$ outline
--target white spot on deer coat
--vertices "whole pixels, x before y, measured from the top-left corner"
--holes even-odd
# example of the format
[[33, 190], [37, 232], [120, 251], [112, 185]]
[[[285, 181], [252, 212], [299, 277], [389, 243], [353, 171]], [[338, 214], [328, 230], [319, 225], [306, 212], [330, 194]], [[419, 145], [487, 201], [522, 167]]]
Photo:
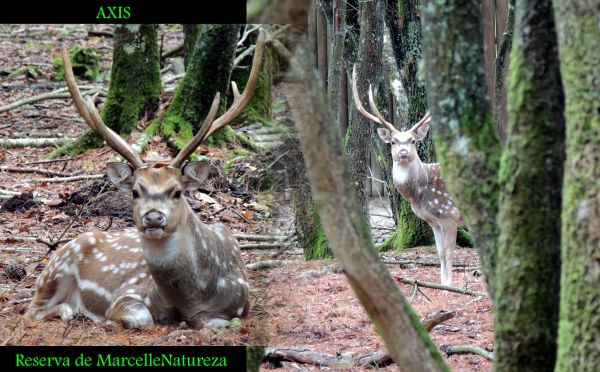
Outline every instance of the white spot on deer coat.
[[217, 287], [220, 288], [224, 288], [226, 284], [225, 279], [221, 277], [221, 279], [220, 277], [217, 283]]
[[241, 307], [237, 309], [236, 313], [238, 316], [242, 316], [244, 309], [244, 307]]
[[436, 204], [440, 203], [439, 202], [439, 201], [436, 197], [434, 200], [435, 205]]

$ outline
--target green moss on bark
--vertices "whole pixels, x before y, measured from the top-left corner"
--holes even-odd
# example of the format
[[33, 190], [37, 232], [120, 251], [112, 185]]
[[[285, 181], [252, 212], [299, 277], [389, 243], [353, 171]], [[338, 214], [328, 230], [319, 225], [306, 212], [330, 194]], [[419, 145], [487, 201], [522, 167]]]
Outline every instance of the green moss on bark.
[[[182, 148], [189, 139], [199, 130], [208, 112], [216, 93], [221, 92], [221, 111], [225, 111], [227, 104], [223, 99], [227, 92], [234, 59], [240, 25], [205, 25], [197, 41], [185, 76], [177, 89], [172, 103], [162, 116], [156, 119], [156, 125], [160, 132], [173, 139], [171, 143], [178, 149]], [[214, 141], [231, 139], [230, 130], [225, 129], [219, 134], [215, 133]]]
[[115, 25], [113, 59], [110, 86], [106, 103], [102, 113], [103, 120], [111, 129], [120, 134], [129, 134], [134, 129], [138, 121], [147, 109], [152, 110], [156, 108], [161, 90], [160, 69], [160, 60], [157, 41], [158, 25], [131, 25]]
[[599, 109], [600, 91], [598, 80], [600, 73], [600, 59], [598, 17], [599, 11], [598, 2], [578, 0], [574, 1], [554, 0], [559, 46], [560, 66], [565, 95], [566, 145], [566, 160], [564, 170], [561, 247], [562, 251], [561, 295], [557, 363], [554, 371], [595, 371], [600, 363], [600, 349], [597, 344], [600, 339], [600, 270], [600, 185], [598, 181], [600, 177], [600, 113]]
[[83, 152], [88, 149], [93, 148], [102, 147], [103, 141], [94, 131], [90, 129], [78, 140], [60, 147], [46, 155], [46, 158], [50, 159], [54, 159], [58, 158], [62, 156], [74, 156], [79, 154]]

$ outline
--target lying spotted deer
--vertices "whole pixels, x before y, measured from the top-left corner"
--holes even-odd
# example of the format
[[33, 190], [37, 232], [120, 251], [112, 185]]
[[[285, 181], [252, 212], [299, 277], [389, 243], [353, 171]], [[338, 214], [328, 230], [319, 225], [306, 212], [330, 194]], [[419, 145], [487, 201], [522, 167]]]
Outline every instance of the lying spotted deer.
[[377, 130], [379, 137], [386, 143], [390, 143], [393, 162], [392, 175], [394, 185], [398, 192], [409, 202], [414, 213], [429, 224], [433, 231], [437, 250], [441, 264], [441, 283], [447, 285], [452, 285], [452, 258], [456, 240], [457, 228], [462, 222], [460, 212], [454, 204], [453, 199], [448, 193], [440, 174], [440, 168], [438, 163], [425, 164], [421, 161], [416, 150], [416, 142], [424, 139], [428, 132], [431, 118], [429, 113], [407, 131], [399, 131], [390, 122], [386, 121], [378, 109], [374, 101], [371, 86], [368, 93], [370, 106], [373, 114], [365, 110], [360, 100], [356, 83], [356, 72], [353, 68], [352, 86], [354, 100], [359, 112], [368, 119], [385, 127]]
[[77, 88], [70, 63], [65, 50], [63, 56], [67, 85], [79, 112], [90, 126], [102, 136], [109, 145], [130, 163], [107, 163], [107, 175], [119, 189], [132, 195], [136, 229], [119, 232], [90, 232], [82, 234], [58, 250], [37, 280], [35, 296], [27, 312], [29, 319], [37, 320], [57, 316], [68, 319], [79, 313], [97, 321], [108, 320], [121, 322], [127, 327], [142, 327], [165, 322], [184, 321], [194, 328], [205, 325], [224, 326], [234, 317], [245, 317], [249, 310], [249, 284], [237, 241], [223, 224], [206, 225], [202, 223], [182, 196], [183, 191], [196, 189], [208, 177], [209, 163], [202, 161], [184, 164], [184, 160], [209, 136], [239, 115], [252, 96], [258, 80], [264, 45], [265, 35], [261, 33], [257, 42], [250, 76], [242, 95], [232, 81], [234, 103], [220, 118], [215, 119], [219, 104], [219, 94], [217, 93], [202, 128], [170, 164], [146, 164], [128, 144], [103, 123], [91, 99], [85, 101]]

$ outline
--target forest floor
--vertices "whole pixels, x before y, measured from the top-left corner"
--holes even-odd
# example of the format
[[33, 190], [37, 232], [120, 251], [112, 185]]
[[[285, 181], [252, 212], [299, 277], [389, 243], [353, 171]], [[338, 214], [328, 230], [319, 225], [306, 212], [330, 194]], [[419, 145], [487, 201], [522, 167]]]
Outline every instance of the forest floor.
[[[281, 348], [305, 349], [330, 355], [369, 354], [386, 351], [384, 345], [334, 260], [303, 261], [301, 247], [243, 250], [243, 258], [248, 263], [275, 259], [281, 266], [250, 272], [252, 309], [241, 327], [218, 330], [209, 329], [191, 330], [182, 325], [162, 325], [147, 329], [126, 329], [117, 324], [95, 323], [82, 317], [71, 321], [54, 320], [31, 322], [22, 318], [33, 295], [35, 280], [47, 262], [50, 253], [48, 245], [34, 239], [69, 240], [83, 232], [99, 229], [119, 230], [133, 225], [129, 197], [118, 193], [105, 178], [57, 183], [37, 180], [48, 176], [38, 173], [20, 173], [0, 171], [0, 189], [22, 193], [19, 197], [0, 199], [0, 345], [265, 345]], [[283, 150], [263, 150], [259, 153], [249, 155], [234, 144], [229, 149], [203, 148], [199, 151], [212, 157], [214, 166], [208, 182], [198, 192], [188, 193], [187, 200], [205, 223], [224, 222], [236, 233], [279, 236], [291, 234], [294, 228], [291, 204], [283, 177], [278, 177], [284, 167], [276, 164]], [[112, 40], [106, 37], [88, 35], [89, 29], [112, 32], [109, 26], [53, 25], [0, 25], [0, 90], [0, 106], [34, 95], [58, 89], [65, 84], [53, 80], [52, 61], [63, 43], [69, 46], [79, 43], [93, 47], [102, 55], [103, 73], [109, 72]], [[429, 331], [437, 346], [469, 344], [491, 349], [493, 339], [491, 301], [485, 297], [475, 297], [398, 283], [420, 317], [442, 310], [455, 311], [457, 315]], [[22, 106], [0, 114], [0, 138], [79, 137], [87, 128], [68, 99], [55, 99]], [[105, 163], [115, 155], [108, 147], [90, 150], [80, 155], [51, 163], [39, 163], [54, 147], [0, 147], [0, 166], [35, 168], [71, 175], [103, 175]], [[383, 254], [392, 275], [397, 278], [412, 278], [430, 282], [439, 282], [439, 263], [434, 247], [421, 247], [400, 252], [387, 252]], [[485, 279], [479, 274], [476, 250], [458, 248], [455, 252], [454, 286], [485, 292]], [[453, 371], [491, 371], [491, 363], [478, 355], [443, 356]], [[377, 199], [371, 203], [373, 234], [379, 241], [393, 225], [386, 217], [385, 201]], [[285, 105], [285, 85], [281, 84], [273, 90], [276, 119], [289, 125], [291, 121]], [[161, 26], [165, 51], [182, 42], [181, 30]], [[285, 361], [282, 365], [264, 364], [262, 368], [272, 370], [318, 370], [325, 368]], [[40, 75], [7, 77], [10, 73], [25, 65], [39, 67]], [[159, 137], [151, 142], [148, 152], [154, 155], [171, 155]], [[18, 280], [3, 274], [16, 268], [27, 272]], [[265, 191], [261, 186], [261, 177], [273, 176], [273, 186]], [[101, 81], [92, 85], [109, 86]]]

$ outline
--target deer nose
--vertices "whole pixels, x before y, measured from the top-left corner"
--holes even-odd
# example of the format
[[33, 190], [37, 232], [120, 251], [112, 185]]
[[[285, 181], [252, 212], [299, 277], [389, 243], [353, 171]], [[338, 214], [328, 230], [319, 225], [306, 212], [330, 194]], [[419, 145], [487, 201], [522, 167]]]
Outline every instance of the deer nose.
[[144, 228], [161, 228], [165, 227], [166, 223], [166, 217], [163, 213], [156, 211], [150, 211], [143, 216], [142, 223]]
[[399, 149], [398, 156], [401, 158], [408, 158], [409, 156], [409, 152], [405, 149], [401, 149], [400, 151]]

